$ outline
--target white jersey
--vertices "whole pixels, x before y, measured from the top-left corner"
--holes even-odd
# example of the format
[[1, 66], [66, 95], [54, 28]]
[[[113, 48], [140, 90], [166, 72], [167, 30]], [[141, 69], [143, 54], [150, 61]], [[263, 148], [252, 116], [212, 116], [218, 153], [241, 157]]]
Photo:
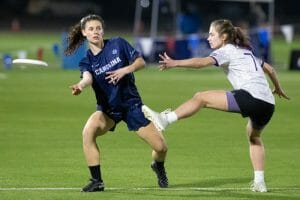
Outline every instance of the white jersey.
[[231, 44], [226, 44], [226, 45], [212, 52], [210, 55], [212, 57], [216, 60], [216, 65], [222, 67], [229, 80], [231, 84], [235, 90], [242, 89], [248, 92], [254, 97], [272, 104], [275, 104], [275, 100], [271, 90], [270, 91], [269, 85], [262, 68], [263, 61], [255, 57], [251, 51], [246, 49], [235, 46]]

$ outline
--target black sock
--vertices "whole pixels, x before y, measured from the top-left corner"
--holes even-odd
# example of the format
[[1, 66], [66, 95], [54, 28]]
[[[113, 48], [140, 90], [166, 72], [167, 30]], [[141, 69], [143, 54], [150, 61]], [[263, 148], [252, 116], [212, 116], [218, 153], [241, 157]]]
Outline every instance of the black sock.
[[102, 182], [101, 173], [100, 165], [95, 165], [97, 166], [89, 166], [90, 173], [93, 179], [94, 179], [98, 180]]
[[160, 162], [159, 161], [155, 161], [157, 167], [160, 169], [164, 168], [164, 161]]

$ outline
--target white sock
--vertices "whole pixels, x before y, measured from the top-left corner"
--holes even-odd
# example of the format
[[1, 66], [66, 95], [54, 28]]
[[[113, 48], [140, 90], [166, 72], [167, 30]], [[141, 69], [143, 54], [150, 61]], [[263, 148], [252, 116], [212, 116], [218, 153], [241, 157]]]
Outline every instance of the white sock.
[[166, 117], [169, 124], [170, 124], [178, 120], [178, 118], [175, 112], [173, 111], [168, 113], [167, 112]]
[[260, 182], [264, 182], [264, 171], [254, 171], [254, 181], [255, 183]]

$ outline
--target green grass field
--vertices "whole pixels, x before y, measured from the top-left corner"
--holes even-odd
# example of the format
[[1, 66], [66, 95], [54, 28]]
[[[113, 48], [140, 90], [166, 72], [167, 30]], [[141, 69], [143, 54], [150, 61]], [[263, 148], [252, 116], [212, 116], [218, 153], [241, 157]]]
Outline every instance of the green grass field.
[[[45, 50], [45, 59], [51, 66], [47, 68], [34, 67], [23, 69], [15, 67], [11, 70], [5, 70], [0, 66], [0, 199], [29, 199], [33, 200], [44, 199], [163, 199], [167, 200], [182, 199], [275, 199], [300, 199], [300, 172], [299, 99], [300, 73], [288, 71], [278, 66], [278, 74], [286, 93], [291, 97], [290, 101], [276, 98], [277, 106], [272, 120], [263, 133], [266, 150], [266, 169], [265, 174], [269, 192], [264, 194], [254, 193], [249, 190], [249, 183], [252, 178], [252, 171], [248, 153], [248, 146], [245, 134], [245, 126], [247, 121], [238, 115], [205, 109], [189, 119], [180, 121], [168, 128], [165, 134], [169, 149], [166, 165], [170, 182], [170, 189], [158, 189], [156, 182], [156, 178], [150, 168], [151, 158], [151, 149], [132, 132], [128, 131], [125, 123], [120, 123], [114, 133], [110, 133], [98, 139], [102, 154], [102, 172], [106, 187], [106, 192], [86, 194], [79, 192], [81, 187], [88, 182], [89, 175], [81, 148], [81, 130], [88, 117], [95, 109], [94, 93], [89, 88], [79, 96], [72, 96], [68, 87], [79, 80], [79, 71], [61, 70], [59, 66], [60, 60], [51, 54], [51, 45], [60, 39], [59, 34], [50, 34], [32, 33], [11, 35], [0, 33], [1, 53], [8, 51], [13, 53], [20, 49], [27, 49], [34, 58], [34, 49], [42, 46]], [[144, 103], [159, 111], [169, 107], [174, 108], [193, 95], [196, 91], [212, 89], [227, 89], [231, 88], [222, 71], [217, 69], [193, 70], [174, 70], [159, 72], [156, 68], [150, 67], [144, 70], [136, 72], [136, 81]], [[273, 46], [275, 65], [286, 65], [290, 46], [286, 46], [280, 38]], [[31, 38], [36, 38], [30, 42]]]

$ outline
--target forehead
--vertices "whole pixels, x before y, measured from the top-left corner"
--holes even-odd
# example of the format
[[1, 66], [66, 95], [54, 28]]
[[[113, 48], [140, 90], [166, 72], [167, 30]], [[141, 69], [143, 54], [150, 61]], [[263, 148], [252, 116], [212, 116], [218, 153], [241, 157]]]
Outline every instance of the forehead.
[[87, 21], [85, 25], [85, 27], [91, 27], [98, 26], [102, 27], [102, 23], [100, 21], [96, 20], [89, 20], [91, 21]]
[[211, 25], [209, 29], [209, 33], [217, 33], [215, 26]]

